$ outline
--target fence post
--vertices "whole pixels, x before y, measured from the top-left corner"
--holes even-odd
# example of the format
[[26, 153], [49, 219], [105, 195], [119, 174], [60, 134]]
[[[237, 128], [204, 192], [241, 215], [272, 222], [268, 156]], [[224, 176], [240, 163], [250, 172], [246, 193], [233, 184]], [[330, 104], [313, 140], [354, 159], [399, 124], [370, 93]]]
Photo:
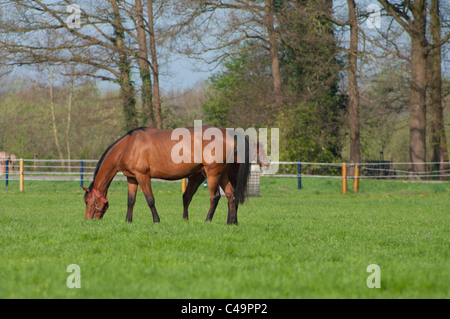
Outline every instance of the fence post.
[[359, 191], [359, 169], [358, 165], [355, 165], [354, 169], [354, 173], [353, 188], [354, 191], [357, 192]]
[[5, 176], [5, 179], [6, 187], [8, 187], [9, 180], [8, 176], [9, 178], [9, 161], [11, 160], [7, 159], [6, 160]]
[[186, 178], [183, 178], [181, 182], [181, 189], [182, 193], [184, 193], [186, 189]]
[[347, 166], [345, 162], [343, 162], [342, 165], [342, 193], [345, 194], [346, 194], [347, 190]]
[[80, 166], [80, 186], [83, 186], [83, 181], [84, 165], [84, 161], [81, 161]]
[[301, 171], [301, 164], [300, 162], [297, 166], [298, 170], [298, 189], [302, 189]]
[[24, 190], [24, 163], [23, 158], [20, 158], [19, 178], [19, 186], [20, 192], [23, 192]]

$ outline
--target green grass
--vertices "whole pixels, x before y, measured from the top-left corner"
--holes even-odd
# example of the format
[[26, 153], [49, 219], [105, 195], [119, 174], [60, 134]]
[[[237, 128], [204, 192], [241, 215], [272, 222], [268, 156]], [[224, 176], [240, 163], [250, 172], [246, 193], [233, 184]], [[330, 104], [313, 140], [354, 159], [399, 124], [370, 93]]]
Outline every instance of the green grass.
[[[13, 181], [8, 188], [0, 185], [0, 298], [449, 298], [450, 271], [449, 248], [449, 226], [450, 183], [434, 184], [362, 180], [359, 193], [340, 194], [340, 180], [304, 179], [302, 190], [296, 190], [296, 179], [265, 179], [261, 181], [261, 198], [251, 198], [238, 211], [239, 226], [226, 226], [226, 199], [221, 200], [212, 223], [204, 223], [209, 204], [207, 189], [200, 188], [191, 205], [189, 221], [183, 221], [180, 183], [153, 183], [161, 223], [153, 224], [150, 211], [142, 194], [138, 194], [132, 225], [126, 222], [126, 182], [113, 182], [108, 196], [110, 208], [102, 221], [85, 221], [81, 189], [76, 182], [26, 182], [24, 193], [19, 193], [17, 182]], [[381, 269], [381, 289], [368, 289], [366, 267], [377, 263]], [[69, 264], [78, 264], [81, 270], [81, 289], [69, 289], [66, 285]]]

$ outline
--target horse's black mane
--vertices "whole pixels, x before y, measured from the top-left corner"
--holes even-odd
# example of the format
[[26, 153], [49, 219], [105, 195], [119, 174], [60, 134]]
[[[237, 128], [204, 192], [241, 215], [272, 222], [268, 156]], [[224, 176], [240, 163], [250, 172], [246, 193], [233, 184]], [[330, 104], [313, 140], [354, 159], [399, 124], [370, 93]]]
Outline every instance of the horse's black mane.
[[92, 191], [93, 186], [93, 182], [106, 156], [111, 149], [112, 148], [120, 141], [127, 136], [131, 135], [136, 131], [140, 130], [142, 131], [146, 129], [148, 127], [141, 127], [131, 130], [125, 134], [117, 140], [110, 145], [104, 152], [97, 164], [96, 168], [94, 172], [93, 180], [89, 187], [89, 190]]

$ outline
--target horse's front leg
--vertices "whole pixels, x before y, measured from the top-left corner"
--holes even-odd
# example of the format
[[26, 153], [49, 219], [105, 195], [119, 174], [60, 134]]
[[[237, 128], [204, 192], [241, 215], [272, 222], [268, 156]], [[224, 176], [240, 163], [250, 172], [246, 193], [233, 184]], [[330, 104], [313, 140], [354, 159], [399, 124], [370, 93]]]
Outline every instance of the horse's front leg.
[[138, 185], [138, 183], [136, 179], [132, 177], [127, 177], [128, 189], [128, 202], [127, 200], [128, 207], [127, 211], [126, 220], [128, 222], [132, 222], [133, 210], [136, 198], [136, 194]]
[[160, 222], [160, 219], [155, 206], [155, 201], [152, 190], [151, 185], [150, 176], [144, 175], [136, 175], [136, 178], [138, 182], [141, 187], [146, 199], [152, 213], [153, 220], [155, 223]]
[[220, 189], [218, 186], [215, 193], [212, 197], [210, 195], [210, 208], [207, 215], [206, 220], [207, 221], [212, 221], [214, 214], [218, 205], [218, 203], [221, 197], [220, 190]]
[[212, 221], [213, 217], [219, 201], [220, 199], [220, 194], [219, 183], [220, 175], [218, 175], [215, 171], [214, 173], [210, 171], [206, 170], [205, 170], [207, 174], [208, 184], [209, 189], [210, 193], [210, 206], [209, 210], [207, 214], [206, 221]]

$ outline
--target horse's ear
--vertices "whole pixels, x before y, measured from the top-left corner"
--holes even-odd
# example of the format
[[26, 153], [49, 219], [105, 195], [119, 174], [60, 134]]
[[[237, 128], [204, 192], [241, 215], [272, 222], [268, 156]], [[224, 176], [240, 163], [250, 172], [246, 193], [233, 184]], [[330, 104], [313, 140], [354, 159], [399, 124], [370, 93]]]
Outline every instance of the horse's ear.
[[89, 192], [89, 188], [82, 186], [80, 187], [85, 190], [87, 192]]

